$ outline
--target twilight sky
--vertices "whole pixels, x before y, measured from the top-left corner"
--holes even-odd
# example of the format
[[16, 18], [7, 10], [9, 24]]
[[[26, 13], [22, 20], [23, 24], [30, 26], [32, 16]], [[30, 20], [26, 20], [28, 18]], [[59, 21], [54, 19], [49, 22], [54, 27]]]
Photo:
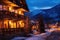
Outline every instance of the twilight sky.
[[60, 3], [60, 0], [26, 0], [29, 10], [32, 11], [38, 9], [47, 9], [51, 8]]

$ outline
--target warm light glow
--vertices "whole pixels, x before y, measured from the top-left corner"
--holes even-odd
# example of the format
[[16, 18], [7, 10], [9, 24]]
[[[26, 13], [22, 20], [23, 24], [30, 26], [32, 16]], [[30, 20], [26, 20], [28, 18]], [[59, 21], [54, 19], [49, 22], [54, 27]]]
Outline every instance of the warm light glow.
[[37, 26], [35, 25], [33, 25], [32, 28], [32, 30], [37, 30]]
[[21, 9], [17, 9], [19, 10], [27, 12], [28, 11], [22, 8], [19, 8]]
[[0, 21], [0, 28], [2, 28], [2, 21]]
[[20, 10], [18, 14], [20, 15], [24, 15], [25, 14], [21, 11]]
[[12, 7], [9, 7], [10, 12], [12, 9]]
[[[8, 6], [5, 6], [10, 8], [9, 9], [10, 12], [14, 12], [20, 15], [24, 15], [24, 12], [28, 12], [26, 10], [22, 8], [17, 9], [15, 10], [17, 11], [13, 11], [16, 9], [12, 9], [15, 7], [19, 7], [19, 6], [7, 0], [4, 0], [4, 3]], [[7, 8], [7, 9], [8, 9], [8, 8]]]
[[[33, 34], [38, 35], [36, 34], [40, 34], [38, 27], [39, 26], [33, 25], [32, 28]], [[37, 30], [38, 30], [38, 31], [37, 32]]]
[[52, 26], [51, 28], [56, 28], [56, 26]]
[[17, 14], [21, 15], [24, 15], [24, 12], [28, 12], [24, 9], [22, 8], [20, 8], [16, 10], [20, 13]]
[[[19, 6], [13, 3], [8, 0], [4, 0], [5, 5], [6, 4], [4, 9], [6, 10], [7, 8], [8, 11], [13, 12], [20, 15], [24, 15], [25, 14], [23, 13], [28, 11], [22, 8], [16, 9], [13, 8], [15, 7], [19, 7]], [[22, 2], [21, 1], [21, 3], [22, 3]], [[10, 10], [8, 10], [8, 9], [9, 9]]]
[[34, 25], [33, 24], [32, 29], [35, 29], [37, 27]]
[[15, 11], [16, 15], [18, 12], [16, 9]]
[[4, 0], [4, 3], [10, 6], [14, 6], [12, 7], [17, 6], [17, 7], [19, 6], [7, 0]]
[[23, 11], [19, 11], [19, 14], [23, 13], [21, 12]]
[[14, 12], [13, 6], [12, 8], [10, 5], [9, 10], [10, 12]]
[[8, 20], [4, 20], [4, 28], [8, 28]]
[[15, 10], [15, 8], [14, 10], [12, 6], [3, 6], [3, 10], [7, 10], [11, 12], [13, 12], [20, 15], [24, 15], [24, 11], [27, 11], [22, 8]]
[[19, 22], [20, 27], [23, 28], [24, 26], [24, 22], [25, 21], [21, 20]]
[[13, 25], [14, 28], [16, 28], [16, 22], [14, 22]]
[[13, 22], [10, 20], [9, 19], [9, 24], [10, 28], [15, 28], [13, 26]]
[[52, 24], [48, 26], [51, 28], [56, 28], [57, 26]]
[[60, 26], [59, 28], [56, 29], [59, 30], [60, 30]]
[[[15, 10], [14, 12], [17, 14], [21, 15], [25, 15], [24, 14], [23, 10]], [[11, 9], [11, 11], [12, 11], [12, 10]]]

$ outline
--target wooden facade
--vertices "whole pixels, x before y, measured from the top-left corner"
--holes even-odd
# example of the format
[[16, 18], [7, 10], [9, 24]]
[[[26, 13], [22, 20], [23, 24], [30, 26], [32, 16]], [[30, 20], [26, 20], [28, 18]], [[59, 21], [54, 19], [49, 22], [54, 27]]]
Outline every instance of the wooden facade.
[[[1, 4], [2, 7], [0, 8], [3, 10], [0, 10], [0, 34], [5, 35], [6, 35], [6, 36], [10, 34], [11, 35], [22, 35], [22, 32], [25, 32], [28, 30], [25, 31], [26, 28], [27, 26], [28, 28], [28, 17], [24, 16], [24, 13], [27, 12], [28, 12], [27, 5], [26, 4], [22, 4], [21, 7], [16, 3], [12, 2], [8, 0], [4, 1], [6, 0], [2, 0], [3, 2]], [[12, 1], [17, 1], [15, 0], [14, 0]], [[22, 31], [23, 29], [24, 31]], [[24, 1], [24, 3], [25, 3], [25, 2]], [[22, 7], [22, 5], [23, 5], [23, 6]]]

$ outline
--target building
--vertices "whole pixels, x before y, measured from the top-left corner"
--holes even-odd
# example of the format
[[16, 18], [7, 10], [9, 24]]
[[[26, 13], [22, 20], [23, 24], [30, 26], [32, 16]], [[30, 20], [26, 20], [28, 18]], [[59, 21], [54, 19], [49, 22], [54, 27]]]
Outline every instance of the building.
[[[29, 11], [26, 4], [25, 0], [1, 0], [0, 5], [0, 28], [1, 32], [0, 30], [1, 34], [6, 34], [6, 33], [10, 34], [14, 34], [15, 32], [15, 35], [17, 31], [18, 33], [16, 34], [21, 34], [19, 33], [21, 30], [21, 28], [26, 29], [27, 27], [25, 26], [28, 26], [28, 17], [24, 16], [24, 13]], [[21, 5], [20, 6], [20, 4], [21, 4]], [[15, 30], [15, 31], [14, 32], [14, 30]], [[20, 31], [19, 32], [19, 30], [20, 30]]]

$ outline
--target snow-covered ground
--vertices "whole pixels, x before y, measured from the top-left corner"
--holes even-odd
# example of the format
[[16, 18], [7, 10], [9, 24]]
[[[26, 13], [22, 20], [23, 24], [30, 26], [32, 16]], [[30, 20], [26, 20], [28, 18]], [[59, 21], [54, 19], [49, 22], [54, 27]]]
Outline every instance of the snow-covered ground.
[[25, 40], [27, 38], [25, 37], [14, 37], [14, 38], [10, 40]]
[[44, 33], [35, 35], [31, 35], [33, 36], [25, 39], [26, 40], [45, 40], [45, 38], [51, 34], [51, 32], [48, 32]]
[[35, 35], [33, 33], [31, 37], [15, 37], [11, 40], [45, 40], [45, 38], [51, 33], [41, 33], [43, 34], [39, 34]]
[[11, 40], [45, 40], [45, 38], [51, 34], [51, 32], [55, 30], [56, 29], [49, 29], [51, 30], [47, 29], [46, 30], [47, 32], [46, 33], [36, 34], [37, 35], [31, 34], [31, 37], [15, 37]]

